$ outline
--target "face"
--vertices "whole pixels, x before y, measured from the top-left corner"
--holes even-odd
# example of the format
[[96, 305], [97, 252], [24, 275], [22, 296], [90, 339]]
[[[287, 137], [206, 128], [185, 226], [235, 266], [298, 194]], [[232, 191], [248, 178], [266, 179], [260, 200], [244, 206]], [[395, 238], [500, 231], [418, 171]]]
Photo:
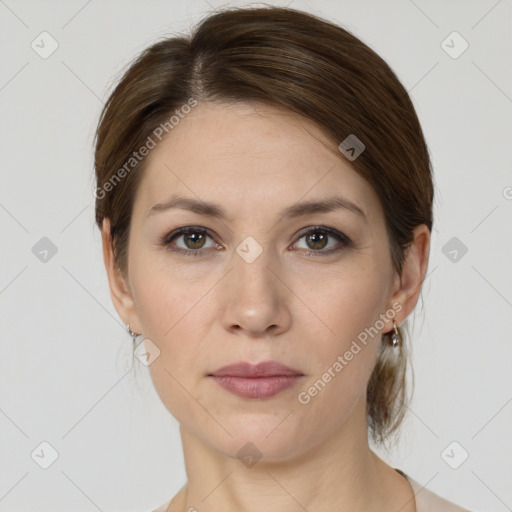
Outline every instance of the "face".
[[[375, 362], [382, 332], [392, 331], [393, 317], [403, 320], [405, 314], [396, 312], [406, 304], [406, 293], [392, 267], [382, 207], [374, 190], [352, 167], [311, 121], [261, 105], [212, 103], [196, 106], [148, 156], [147, 166], [135, 198], [129, 242], [126, 290], [114, 300], [117, 310], [131, 329], [144, 335], [146, 347], [154, 343], [161, 352], [149, 367], [153, 383], [162, 401], [183, 428], [208, 445], [232, 458], [247, 441], [253, 442], [268, 459], [284, 459], [316, 446], [347, 424], [356, 404], [365, 399], [367, 383]], [[292, 386], [262, 398], [242, 397], [224, 388], [210, 375], [225, 365], [243, 361], [254, 364], [271, 359], [298, 371], [303, 376], [287, 381]], [[324, 201], [338, 199], [337, 208], [299, 208], [305, 203]], [[366, 425], [352, 423], [350, 428], [366, 429]], [[203, 206], [188, 209], [193, 201]], [[173, 202], [179, 197], [190, 201]]]

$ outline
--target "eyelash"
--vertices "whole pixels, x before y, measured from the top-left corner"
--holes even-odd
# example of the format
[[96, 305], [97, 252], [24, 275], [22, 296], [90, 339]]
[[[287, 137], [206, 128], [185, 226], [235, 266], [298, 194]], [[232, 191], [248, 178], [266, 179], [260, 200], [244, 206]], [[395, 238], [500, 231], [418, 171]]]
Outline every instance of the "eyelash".
[[[303, 254], [314, 257], [321, 256], [326, 256], [341, 251], [342, 249], [352, 247], [354, 244], [346, 235], [332, 228], [321, 226], [313, 226], [306, 231], [302, 231], [299, 235], [297, 242], [304, 237], [312, 233], [316, 233], [320, 232], [329, 236], [335, 238], [341, 242], [341, 247], [334, 248], [326, 251], [322, 250], [314, 251], [302, 250]], [[201, 256], [201, 253], [206, 251], [203, 249], [198, 249], [194, 250], [171, 247], [171, 243], [177, 238], [186, 234], [195, 233], [199, 233], [211, 237], [206, 229], [198, 227], [190, 226], [175, 230], [161, 239], [160, 245], [171, 251], [182, 254], [188, 257], [192, 256], [197, 257]]]

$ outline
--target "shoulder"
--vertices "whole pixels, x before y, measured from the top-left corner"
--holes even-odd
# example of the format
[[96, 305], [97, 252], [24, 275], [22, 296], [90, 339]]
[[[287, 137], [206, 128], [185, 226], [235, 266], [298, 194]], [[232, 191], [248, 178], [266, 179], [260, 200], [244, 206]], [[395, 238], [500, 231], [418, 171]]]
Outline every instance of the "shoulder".
[[185, 506], [184, 492], [187, 484], [185, 484], [177, 493], [174, 497], [170, 498], [169, 500], [162, 504], [157, 508], [153, 510], [147, 512], [172, 512], [184, 510]]
[[429, 490], [408, 476], [406, 477], [413, 489], [415, 496], [417, 508], [417, 512], [470, 512], [469, 510], [461, 507], [451, 502], [450, 502]]
[[157, 508], [151, 511], [147, 511], [150, 512], [167, 512], [167, 511], [172, 500], [173, 499], [169, 499], [168, 501], [161, 505]]

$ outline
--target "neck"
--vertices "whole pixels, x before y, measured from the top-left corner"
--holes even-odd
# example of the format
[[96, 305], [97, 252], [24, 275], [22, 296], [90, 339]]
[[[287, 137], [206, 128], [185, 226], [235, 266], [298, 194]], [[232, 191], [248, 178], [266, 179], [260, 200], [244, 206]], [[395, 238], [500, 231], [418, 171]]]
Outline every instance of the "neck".
[[[296, 512], [300, 509], [307, 510], [337, 510], [342, 511], [397, 510], [401, 508], [401, 512], [415, 511], [412, 490], [406, 480], [383, 461], [369, 448], [366, 424], [366, 401], [361, 399], [343, 426], [321, 444], [312, 446], [308, 449], [297, 449], [291, 457], [270, 460], [264, 456], [254, 465], [245, 465], [235, 456], [229, 456], [216, 450], [198, 438], [190, 431], [180, 427], [188, 482], [174, 501], [172, 510], [189, 510], [233, 512], [243, 510], [249, 512]], [[239, 441], [235, 453], [246, 441]]]

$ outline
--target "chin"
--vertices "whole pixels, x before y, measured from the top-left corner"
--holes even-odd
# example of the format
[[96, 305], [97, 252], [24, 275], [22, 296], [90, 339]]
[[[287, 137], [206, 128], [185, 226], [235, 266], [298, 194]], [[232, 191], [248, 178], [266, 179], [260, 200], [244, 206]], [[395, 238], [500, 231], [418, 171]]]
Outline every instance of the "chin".
[[229, 423], [219, 418], [220, 423], [229, 431], [232, 437], [228, 435], [221, 429], [217, 429], [218, 434], [212, 439], [211, 432], [205, 433], [208, 439], [207, 443], [218, 451], [222, 452], [225, 456], [238, 459], [248, 467], [257, 460], [261, 463], [266, 462], [284, 462], [304, 452], [309, 444], [304, 440], [304, 433], [299, 431], [294, 424], [290, 422], [291, 416], [283, 422], [285, 415], [281, 417], [269, 416], [252, 421], [250, 416], [245, 416], [238, 421]]

